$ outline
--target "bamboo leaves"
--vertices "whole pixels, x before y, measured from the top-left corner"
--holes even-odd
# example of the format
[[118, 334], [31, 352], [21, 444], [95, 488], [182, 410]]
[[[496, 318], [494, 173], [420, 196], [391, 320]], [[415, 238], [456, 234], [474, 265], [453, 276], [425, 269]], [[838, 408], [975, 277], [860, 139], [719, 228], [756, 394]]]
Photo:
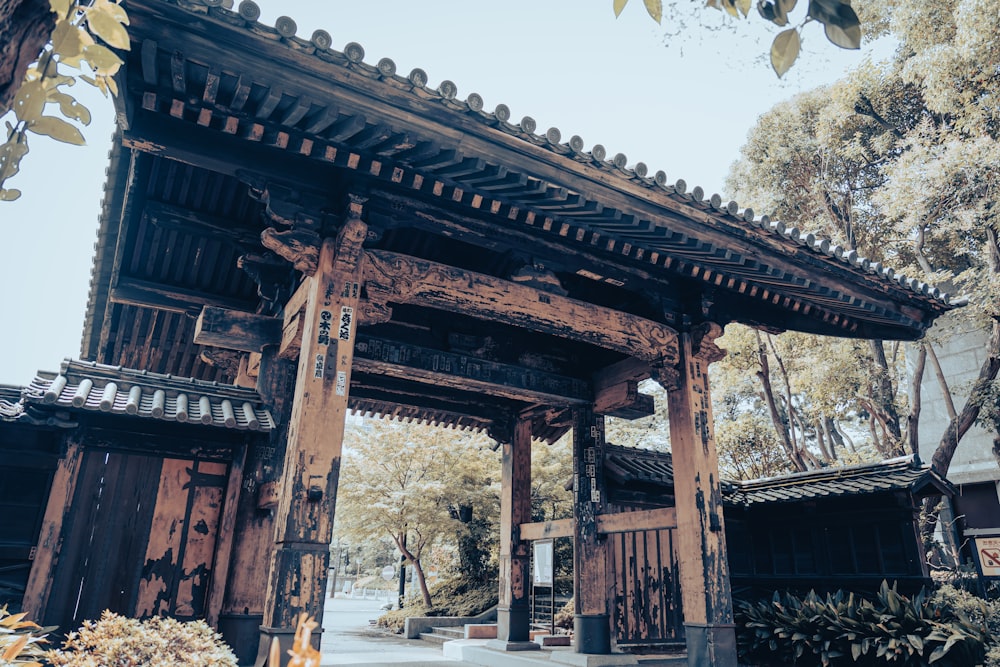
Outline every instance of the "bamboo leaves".
[[[129, 22], [126, 12], [115, 0], [96, 0], [89, 5], [76, 0], [50, 0], [50, 6], [56, 17], [56, 24], [49, 43], [26, 73], [25, 82], [14, 99], [11, 110], [16, 123], [7, 122], [6, 142], [0, 145], [0, 201], [13, 201], [21, 195], [20, 190], [3, 188], [6, 181], [18, 173], [21, 160], [28, 151], [27, 132], [43, 135], [68, 144], [81, 145], [86, 142], [80, 129], [70, 121], [86, 125], [91, 121], [90, 111], [62, 88], [74, 85], [79, 79], [99, 88], [104, 94], [117, 94], [117, 85], [113, 78], [124, 62], [108, 47], [129, 50], [129, 39], [125, 27]], [[79, 73], [74, 77], [60, 71], [60, 66], [81, 70], [85, 65], [90, 74]], [[48, 104], [55, 104], [62, 117], [44, 114]], [[95, 37], [106, 43], [99, 45]]]
[[[662, 0], [643, 0], [646, 9], [651, 18], [658, 23], [662, 22], [663, 4]], [[628, 0], [613, 0], [613, 7], [616, 17], [620, 16], [625, 7], [628, 3]]]

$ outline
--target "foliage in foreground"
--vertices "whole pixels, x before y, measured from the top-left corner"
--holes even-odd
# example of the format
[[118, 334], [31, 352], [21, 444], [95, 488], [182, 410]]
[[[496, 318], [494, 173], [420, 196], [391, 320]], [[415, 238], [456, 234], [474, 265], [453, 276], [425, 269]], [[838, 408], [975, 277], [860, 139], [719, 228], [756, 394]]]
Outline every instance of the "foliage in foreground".
[[412, 604], [401, 609], [388, 612], [377, 620], [378, 627], [397, 633], [404, 631], [405, 618], [425, 616], [475, 616], [497, 605], [498, 601], [498, 583], [496, 579], [471, 581], [459, 576], [442, 582], [434, 588], [433, 594], [436, 604], [432, 609], [419, 604]]
[[737, 620], [737, 639], [741, 661], [753, 665], [878, 665], [964, 667], [983, 664], [989, 635], [987, 627], [970, 619], [959, 606], [949, 606], [945, 600], [926, 594], [923, 590], [911, 598], [899, 594], [895, 587], [884, 583], [873, 601], [840, 592], [821, 598], [812, 591], [801, 599], [793, 595], [776, 592], [771, 600], [738, 603]]
[[190, 665], [209, 667], [237, 667], [237, 660], [229, 646], [204, 621], [182, 622], [169, 618], [154, 617], [144, 621], [127, 618], [106, 610], [98, 621], [85, 621], [80, 629], [69, 634], [61, 649], [49, 651], [44, 656], [52, 665], [72, 667], [94, 667], [101, 665], [120, 667], [137, 667], [151, 665], [162, 667], [186, 667]]
[[42, 663], [37, 661], [43, 657], [45, 652], [41, 645], [48, 642], [44, 637], [49, 628], [42, 628], [33, 622], [24, 620], [26, 613], [10, 614], [5, 604], [0, 610], [0, 665], [8, 665], [22, 667], [41, 667]]

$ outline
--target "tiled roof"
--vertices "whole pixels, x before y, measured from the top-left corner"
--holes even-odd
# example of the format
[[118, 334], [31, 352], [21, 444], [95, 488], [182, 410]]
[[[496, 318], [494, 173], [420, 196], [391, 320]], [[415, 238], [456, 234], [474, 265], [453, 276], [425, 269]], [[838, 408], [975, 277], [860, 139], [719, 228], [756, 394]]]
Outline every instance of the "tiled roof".
[[[729, 505], [751, 506], [757, 504], [791, 502], [822, 498], [862, 495], [881, 492], [908, 490], [915, 493], [930, 483], [943, 491], [950, 489], [948, 483], [926, 466], [917, 465], [912, 457], [902, 457], [881, 462], [837, 468], [829, 468], [749, 481], [722, 481], [724, 502]], [[605, 460], [605, 471], [613, 481], [620, 484], [648, 483], [673, 488], [672, 460], [669, 453], [608, 445]]]
[[575, 134], [564, 142], [561, 130], [555, 127], [540, 132], [534, 119], [528, 115], [514, 123], [509, 106], [500, 103], [491, 111], [485, 110], [482, 96], [474, 92], [461, 99], [456, 84], [449, 80], [442, 80], [435, 89], [428, 87], [429, 77], [423, 69], [415, 68], [406, 76], [397, 73], [394, 61], [384, 56], [374, 65], [365, 62], [365, 51], [362, 45], [352, 41], [338, 51], [332, 47], [332, 37], [326, 30], [315, 30], [308, 40], [297, 36], [297, 25], [291, 17], [280, 16], [273, 27], [259, 22], [260, 8], [253, 0], [243, 0], [236, 10], [228, 9], [224, 0], [165, 0], [190, 12], [208, 16], [285, 46], [292, 51], [343, 67], [360, 76], [382, 82], [396, 90], [408, 92], [415, 98], [437, 104], [445, 109], [503, 132], [527, 143], [596, 168], [608, 174], [737, 223], [810, 250], [817, 255], [828, 257], [882, 281], [942, 304], [948, 304], [949, 295], [926, 283], [897, 273], [891, 268], [860, 256], [856, 252], [799, 229], [754, 213], [752, 209], [740, 207], [736, 201], [725, 201], [717, 194], [707, 195], [699, 186], [689, 189], [683, 178], [670, 184], [664, 171], [652, 172], [645, 162], [631, 162], [622, 152], [609, 157], [603, 144], [593, 144], [588, 152], [583, 139]]
[[0, 420], [13, 420], [23, 411], [23, 407], [20, 403], [21, 388], [10, 385], [0, 385]]
[[267, 432], [273, 428], [273, 420], [254, 391], [226, 385], [85, 362], [66, 360], [59, 373], [41, 372], [21, 394], [20, 408], [46, 407], [140, 417], [173, 422], [190, 423], [229, 429]]

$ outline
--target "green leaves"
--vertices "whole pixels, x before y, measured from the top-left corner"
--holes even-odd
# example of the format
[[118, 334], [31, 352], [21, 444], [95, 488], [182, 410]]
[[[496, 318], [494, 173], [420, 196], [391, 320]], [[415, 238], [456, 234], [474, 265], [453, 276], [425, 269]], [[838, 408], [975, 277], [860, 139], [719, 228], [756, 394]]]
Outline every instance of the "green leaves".
[[799, 55], [801, 44], [798, 29], [794, 28], [790, 28], [779, 33], [774, 40], [770, 52], [770, 58], [772, 66], [778, 77], [782, 76], [788, 71]]

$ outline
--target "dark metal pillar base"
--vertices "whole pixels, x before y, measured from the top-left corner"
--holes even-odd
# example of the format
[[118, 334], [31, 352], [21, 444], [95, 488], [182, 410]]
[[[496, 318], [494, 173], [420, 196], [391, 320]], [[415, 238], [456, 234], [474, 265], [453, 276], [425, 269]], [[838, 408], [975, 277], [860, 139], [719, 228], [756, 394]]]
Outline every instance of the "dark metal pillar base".
[[738, 667], [735, 625], [729, 624], [718, 624], [710, 625], [691, 623], [685, 623], [685, 635], [688, 657], [688, 664], [709, 667]]
[[610, 621], [608, 614], [595, 614], [593, 615], [574, 615], [574, 648], [577, 653], [594, 654], [611, 654]]
[[497, 641], [518, 642], [528, 642], [530, 638], [530, 609], [520, 607], [506, 608], [498, 607], [497, 612]]

